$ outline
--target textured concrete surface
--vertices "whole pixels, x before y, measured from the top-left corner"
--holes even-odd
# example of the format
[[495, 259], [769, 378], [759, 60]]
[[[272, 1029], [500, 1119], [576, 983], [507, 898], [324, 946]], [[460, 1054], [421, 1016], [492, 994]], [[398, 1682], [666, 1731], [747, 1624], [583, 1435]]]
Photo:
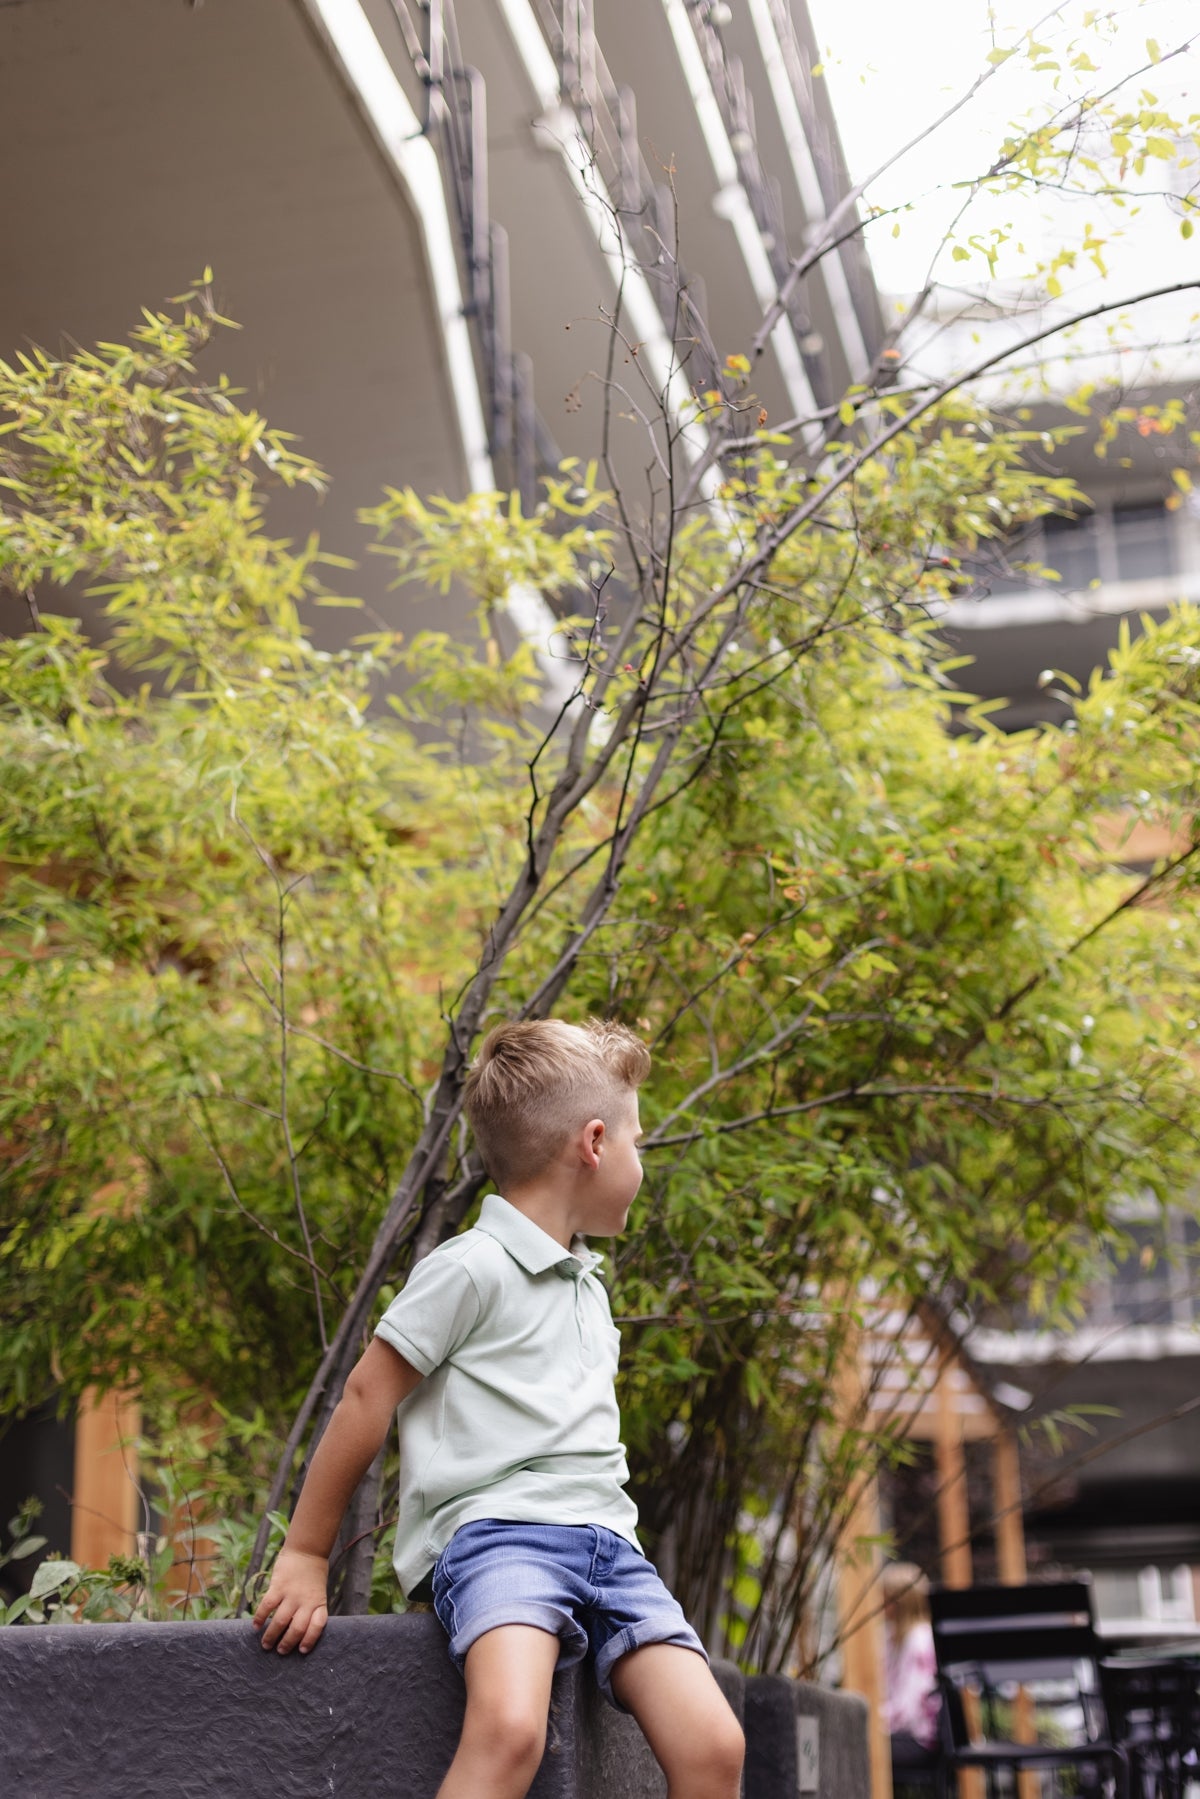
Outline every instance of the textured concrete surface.
[[745, 1681], [744, 1700], [744, 1724], [747, 1746], [744, 1786], [746, 1799], [794, 1799], [798, 1792], [797, 1719], [794, 1682], [782, 1676], [755, 1676]]
[[[464, 1687], [447, 1658], [444, 1633], [432, 1615], [410, 1614], [402, 1617], [332, 1620], [315, 1652], [303, 1659], [262, 1653], [248, 1623], [62, 1626], [0, 1630], [0, 1795], [17, 1799], [431, 1799], [451, 1758], [461, 1724]], [[555, 1681], [546, 1754], [530, 1799], [662, 1799], [662, 1778], [635, 1723], [600, 1701], [589, 1671], [574, 1670]], [[718, 1663], [717, 1678], [740, 1717], [744, 1682], [735, 1668]]]
[[818, 1779], [816, 1791], [820, 1799], [866, 1799], [871, 1791], [867, 1702], [859, 1695], [840, 1692], [803, 1682], [792, 1682], [796, 1719], [814, 1719], [817, 1725]]
[[[432, 1799], [453, 1752], [462, 1717], [463, 1685], [447, 1658], [444, 1633], [431, 1615], [333, 1620], [311, 1656], [283, 1658], [260, 1651], [248, 1623], [120, 1625], [0, 1631], [0, 1790], [10, 1799], [254, 1799]], [[564, 1799], [577, 1790], [579, 1682], [564, 1676], [556, 1682], [547, 1754], [533, 1791], [539, 1799]]]
[[[861, 1697], [775, 1676], [756, 1676], [745, 1681], [745, 1724], [747, 1739], [745, 1799], [835, 1799], [869, 1799], [870, 1785], [866, 1703]], [[801, 1732], [816, 1758], [815, 1785], [811, 1763], [804, 1767], [798, 1748]]]
[[[432, 1799], [454, 1749], [461, 1723], [464, 1690], [446, 1655], [444, 1635], [433, 1616], [413, 1613], [405, 1617], [333, 1620], [312, 1656], [282, 1658], [261, 1652], [247, 1623], [20, 1628], [0, 1632], [0, 1792], [8, 1799], [342, 1799]], [[864, 1799], [869, 1790], [865, 1704], [856, 1698], [772, 1676], [745, 1680], [731, 1664], [716, 1663], [713, 1672], [748, 1734], [745, 1799], [796, 1799], [799, 1779], [797, 1720], [815, 1720], [819, 1747], [819, 1799]], [[662, 1799], [666, 1785], [638, 1728], [601, 1701], [588, 1670], [574, 1670], [555, 1681], [546, 1754], [530, 1799]]]

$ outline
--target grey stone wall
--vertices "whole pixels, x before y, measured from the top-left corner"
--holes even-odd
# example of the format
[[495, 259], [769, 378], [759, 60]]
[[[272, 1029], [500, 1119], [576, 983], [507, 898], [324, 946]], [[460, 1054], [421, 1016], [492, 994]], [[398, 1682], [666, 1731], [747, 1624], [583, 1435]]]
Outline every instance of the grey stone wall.
[[745, 1681], [744, 1716], [747, 1744], [745, 1787], [746, 1799], [775, 1799], [775, 1795], [798, 1795], [803, 1799], [868, 1799], [871, 1792], [867, 1703], [860, 1697], [777, 1676], [757, 1676]]
[[[818, 1770], [815, 1791], [831, 1799], [866, 1799], [871, 1790], [867, 1701], [858, 1695], [841, 1693], [804, 1682], [795, 1682], [794, 1691], [798, 1739], [802, 1751], [806, 1742], [814, 1746]], [[804, 1769], [801, 1765], [799, 1791], [805, 1792]]]
[[[7, 1799], [432, 1799], [453, 1753], [462, 1720], [463, 1684], [447, 1658], [442, 1628], [430, 1614], [333, 1620], [314, 1651], [304, 1659], [263, 1653], [247, 1622], [0, 1628], [0, 1793]], [[865, 1715], [860, 1702], [780, 1679], [744, 1679], [734, 1667], [717, 1663], [717, 1678], [748, 1731], [747, 1799], [797, 1799], [797, 1717], [818, 1718], [822, 1799], [867, 1799]], [[575, 1669], [555, 1679], [546, 1754], [530, 1799], [662, 1799], [666, 1786], [635, 1723], [600, 1701], [589, 1672]]]

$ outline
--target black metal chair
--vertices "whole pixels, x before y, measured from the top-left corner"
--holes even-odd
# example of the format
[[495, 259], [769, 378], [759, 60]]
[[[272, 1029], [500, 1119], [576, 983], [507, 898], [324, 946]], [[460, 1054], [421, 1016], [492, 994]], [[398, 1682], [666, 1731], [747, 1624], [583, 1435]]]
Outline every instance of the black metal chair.
[[1191, 1658], [1149, 1657], [1134, 1659], [1113, 1656], [1099, 1663], [1102, 1690], [1112, 1731], [1126, 1748], [1130, 1759], [1131, 1789], [1138, 1799], [1183, 1799], [1189, 1781], [1197, 1778], [1196, 1758], [1200, 1753], [1200, 1662]]
[[931, 1621], [943, 1702], [941, 1717], [943, 1756], [942, 1795], [953, 1793], [958, 1769], [984, 1769], [989, 1796], [997, 1791], [997, 1775], [1007, 1770], [1014, 1791], [1019, 1771], [1077, 1769], [1077, 1791], [1100, 1795], [1111, 1788], [1119, 1799], [1129, 1799], [1128, 1757], [1110, 1729], [1100, 1685], [1090, 1586], [1083, 1581], [934, 1590], [930, 1597]]
[[901, 1771], [893, 1770], [893, 1799], [920, 1799], [924, 1795], [939, 1795], [942, 1791], [942, 1777], [939, 1763], [926, 1768], [906, 1768]]

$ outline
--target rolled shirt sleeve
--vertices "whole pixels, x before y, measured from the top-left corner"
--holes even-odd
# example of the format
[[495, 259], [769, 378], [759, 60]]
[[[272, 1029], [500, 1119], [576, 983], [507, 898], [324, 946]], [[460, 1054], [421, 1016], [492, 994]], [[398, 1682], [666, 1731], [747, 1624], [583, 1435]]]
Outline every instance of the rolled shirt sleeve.
[[453, 1242], [427, 1256], [413, 1268], [401, 1293], [392, 1301], [375, 1331], [425, 1377], [429, 1375], [450, 1358], [477, 1323], [482, 1309], [479, 1293]]

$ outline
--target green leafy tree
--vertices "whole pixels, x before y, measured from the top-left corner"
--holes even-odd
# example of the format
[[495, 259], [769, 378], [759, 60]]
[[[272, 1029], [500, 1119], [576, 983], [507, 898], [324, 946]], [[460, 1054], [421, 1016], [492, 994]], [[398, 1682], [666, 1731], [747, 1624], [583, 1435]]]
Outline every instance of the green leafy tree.
[[[1195, 738], [1200, 622], [1188, 606], [1121, 647], [1061, 728], [1003, 738], [955, 683], [932, 622], [980, 546], [1080, 495], [1030, 466], [1026, 423], [967, 396], [968, 383], [1053, 337], [1050, 322], [936, 385], [864, 386], [790, 437], [757, 426], [746, 357], [682, 416], [634, 357], [655, 450], [649, 503], [607, 488], [609, 466], [563, 468], [531, 518], [505, 495], [432, 502], [394, 491], [366, 516], [414, 594], [458, 582], [476, 601], [479, 642], [365, 632], [337, 655], [313, 649], [303, 619], [326, 595], [315, 542], [298, 551], [266, 535], [261, 496], [272, 482], [318, 483], [317, 469], [197, 364], [218, 321], [202, 288], [116, 346], [0, 369], [5, 435], [0, 581], [25, 620], [0, 646], [0, 1138], [4, 1153], [0, 1389], [7, 1409], [136, 1377], [153, 1408], [200, 1390], [266, 1420], [284, 1441], [265, 1507], [276, 1514], [384, 1298], [414, 1260], [465, 1222], [484, 1182], [461, 1121], [461, 1080], [480, 1031], [499, 1016], [616, 1011], [655, 1047], [642, 1222], [614, 1252], [617, 1302], [633, 1341], [623, 1394], [649, 1533], [669, 1547], [686, 1602], [756, 1664], [784, 1660], [859, 1470], [890, 1445], [833, 1401], [838, 1365], [881, 1305], [1070, 1309], [1127, 1189], [1180, 1199], [1194, 1142]], [[533, 644], [512, 649], [503, 616], [514, 587], [538, 589], [559, 613], [551, 650], [571, 685], [550, 707]], [[1124, 874], [1101, 829], [1114, 816], [1166, 824], [1178, 848], [1148, 874]], [[1076, 178], [1066, 137], [1038, 126], [1002, 166]], [[377, 1468], [347, 1526], [367, 1543], [380, 1515]], [[59, 613], [81, 587], [101, 608], [99, 640]], [[345, 1607], [367, 1603], [371, 1568], [361, 1551], [346, 1558]], [[1106, 439], [1131, 425], [1102, 394]], [[1197, 441], [1180, 415], [1181, 475]], [[740, 1544], [756, 1515], [754, 1573]]]

